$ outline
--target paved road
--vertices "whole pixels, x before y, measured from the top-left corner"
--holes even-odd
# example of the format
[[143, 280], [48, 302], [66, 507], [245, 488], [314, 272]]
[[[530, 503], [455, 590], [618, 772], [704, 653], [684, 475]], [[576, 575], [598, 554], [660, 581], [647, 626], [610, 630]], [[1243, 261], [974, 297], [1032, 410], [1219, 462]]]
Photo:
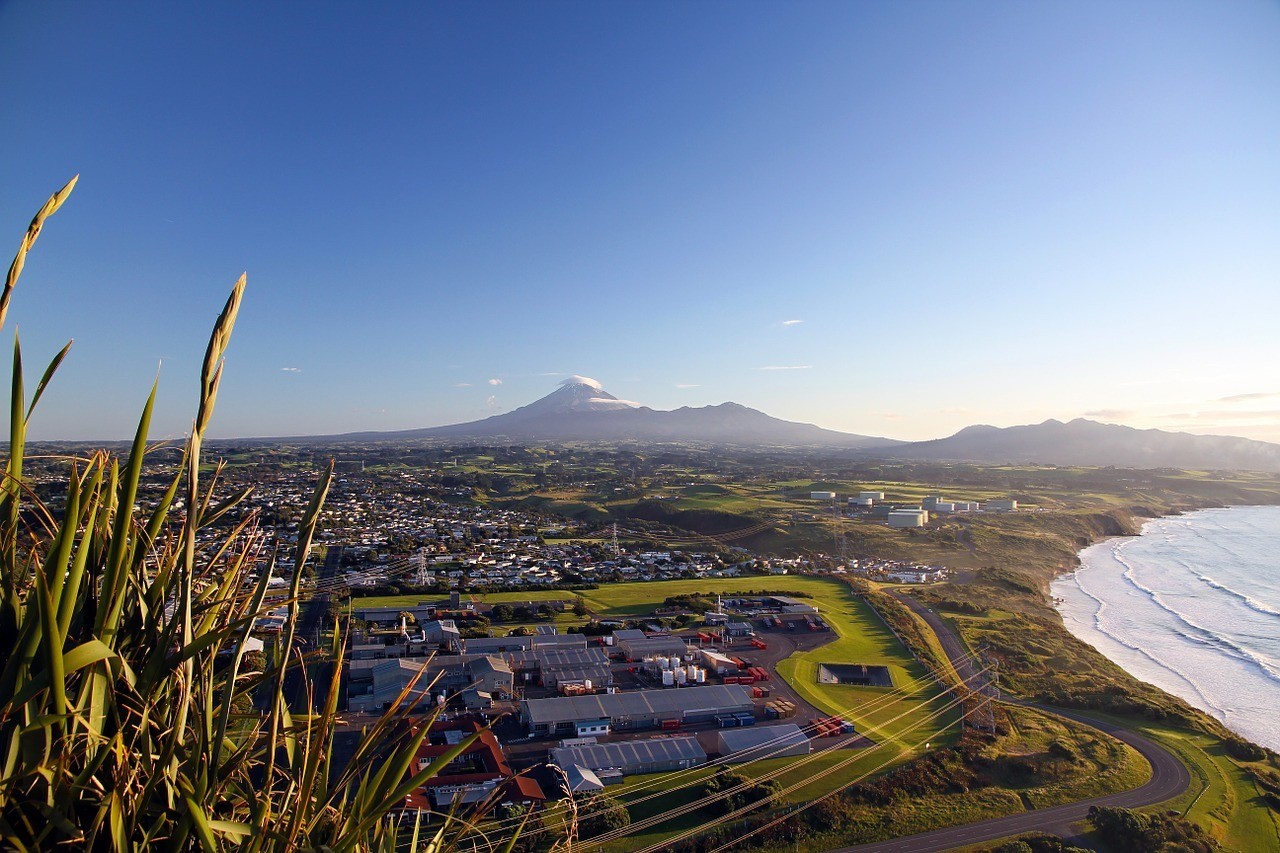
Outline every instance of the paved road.
[[[300, 603], [295, 637], [302, 641], [299, 645], [299, 651], [306, 653], [316, 651], [316, 642], [327, 616], [330, 597], [327, 592], [315, 591], [311, 597]], [[323, 708], [332, 674], [332, 663], [326, 661], [311, 663], [306, 670], [312, 685], [312, 710]], [[341, 546], [331, 546], [328, 550], [324, 561], [315, 574], [316, 590], [326, 590], [338, 578], [342, 551]], [[291, 708], [296, 711], [306, 710], [307, 681], [301, 669], [295, 669], [286, 674], [285, 689]]]
[[[1162, 747], [1144, 736], [1115, 724], [1074, 711], [1013, 700], [1017, 704], [1027, 705], [1083, 723], [1108, 734], [1132, 746], [1151, 764], [1152, 774], [1149, 782], [1132, 790], [1049, 808], [1041, 809], [887, 841], [842, 848], [835, 853], [931, 853], [1031, 832], [1046, 832], [1066, 838], [1072, 837], [1075, 831], [1072, 825], [1084, 820], [1091, 806], [1138, 808], [1166, 801], [1181, 794], [1190, 784], [1189, 772], [1182, 762]], [[972, 664], [962, 659], [967, 652], [957, 636], [941, 618], [908, 596], [895, 596], [923, 618], [935, 631], [952, 663], [962, 677], [973, 674]]]

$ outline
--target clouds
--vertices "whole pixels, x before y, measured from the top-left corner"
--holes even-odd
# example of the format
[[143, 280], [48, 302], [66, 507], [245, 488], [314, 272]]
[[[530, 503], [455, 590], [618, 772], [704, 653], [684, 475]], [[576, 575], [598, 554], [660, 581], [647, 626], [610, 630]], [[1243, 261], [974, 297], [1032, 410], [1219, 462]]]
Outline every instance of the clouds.
[[487, 380], [487, 384], [491, 386], [498, 386], [502, 385], [502, 380], [498, 378], [491, 378]]
[[592, 378], [575, 374], [568, 377], [559, 383], [562, 386], [580, 384], [589, 386], [597, 390], [603, 390], [602, 384], [598, 381]]
[[486, 400], [486, 406], [492, 407], [496, 405], [497, 401], [496, 396], [490, 395]]
[[702, 386], [699, 384], [682, 383], [678, 383], [673, 386], [677, 389], [687, 389], [698, 388]]
[[757, 371], [781, 371], [804, 370], [812, 369], [812, 365], [775, 365], [752, 368]]
[[458, 388], [467, 388], [472, 387], [472, 383], [466, 382], [457, 382], [459, 383], [454, 383], [453, 387]]
[[1129, 418], [1135, 414], [1132, 410], [1114, 409], [1096, 409], [1098, 410], [1085, 411], [1082, 417], [1091, 418], [1101, 418], [1107, 420], [1117, 420]]
[[1253, 392], [1234, 395], [1218, 398], [1212, 402], [1219, 403], [1230, 403], [1253, 402], [1275, 398], [1280, 398], [1280, 392]]
[[287, 366], [279, 368], [281, 372], [292, 373], [298, 373], [302, 372], [300, 367], [295, 367]]
[[798, 319], [790, 319], [781, 321], [780, 325], [784, 327], [790, 327], [801, 324], [805, 321]]

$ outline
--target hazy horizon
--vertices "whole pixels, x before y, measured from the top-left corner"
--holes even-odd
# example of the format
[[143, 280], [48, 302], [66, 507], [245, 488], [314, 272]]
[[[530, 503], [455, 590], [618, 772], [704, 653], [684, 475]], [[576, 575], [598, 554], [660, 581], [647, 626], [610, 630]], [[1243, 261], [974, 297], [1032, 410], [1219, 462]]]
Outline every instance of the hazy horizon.
[[661, 410], [732, 402], [833, 430], [907, 440], [939, 439], [973, 423], [1007, 426], [1082, 417], [1129, 426], [1280, 441], [1280, 341], [1272, 328], [1280, 305], [1280, 53], [1280, 5], [1247, 1], [1178, 3], [648, 4], [319, 5], [19, 4], [0, 5], [0, 83], [7, 121], [0, 167], [0, 228], [14, 248], [33, 212], [74, 173], [82, 180], [32, 252], [11, 309], [32, 372], [72, 337], [77, 341], [31, 423], [32, 439], [110, 440], [130, 435], [158, 366], [162, 378], [153, 434], [177, 437], [190, 426], [206, 334], [236, 276], [250, 276], [211, 435], [226, 438], [401, 430], [473, 421], [533, 402], [574, 372], [599, 379], [613, 395]]

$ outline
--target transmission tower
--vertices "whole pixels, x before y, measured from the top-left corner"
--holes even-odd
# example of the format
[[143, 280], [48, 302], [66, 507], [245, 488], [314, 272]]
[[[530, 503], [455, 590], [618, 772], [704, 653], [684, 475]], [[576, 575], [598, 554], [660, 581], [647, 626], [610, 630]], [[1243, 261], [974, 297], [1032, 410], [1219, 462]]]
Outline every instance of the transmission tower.
[[612, 525], [611, 536], [611, 541], [612, 549], [615, 559], [620, 556], [620, 548], [618, 540], [618, 533], [617, 524], [615, 521]]

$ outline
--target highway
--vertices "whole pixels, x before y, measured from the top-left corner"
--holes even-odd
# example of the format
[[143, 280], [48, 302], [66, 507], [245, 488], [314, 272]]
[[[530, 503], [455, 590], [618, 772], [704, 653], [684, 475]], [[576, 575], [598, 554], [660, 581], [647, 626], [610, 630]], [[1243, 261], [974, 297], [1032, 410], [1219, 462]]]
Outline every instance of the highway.
[[[299, 652], [306, 654], [317, 650], [316, 644], [327, 615], [330, 597], [327, 591], [338, 578], [342, 551], [341, 546], [332, 546], [327, 551], [326, 558], [315, 573], [314, 588], [310, 597], [300, 602], [297, 607], [298, 619], [295, 636]], [[294, 667], [285, 676], [285, 692], [291, 709], [298, 712], [307, 710], [307, 681], [311, 681], [312, 701], [311, 710], [319, 710], [323, 708], [332, 673], [333, 664], [326, 660], [307, 664], [305, 676], [301, 667]]]
[[[1190, 775], [1183, 763], [1161, 746], [1134, 731], [1080, 712], [1015, 700], [1005, 700], [1031, 707], [1082, 723], [1114, 737], [1133, 747], [1151, 764], [1152, 772], [1149, 782], [1132, 790], [1053, 807], [1026, 812], [880, 842], [841, 848], [835, 853], [932, 853], [1032, 832], [1044, 832], [1070, 839], [1076, 832], [1072, 825], [1084, 821], [1091, 806], [1139, 808], [1164, 802], [1183, 793], [1190, 785]], [[973, 665], [966, 659], [964, 646], [948, 625], [934, 613], [909, 596], [894, 595], [930, 624], [959, 675], [966, 679], [974, 674]]]

